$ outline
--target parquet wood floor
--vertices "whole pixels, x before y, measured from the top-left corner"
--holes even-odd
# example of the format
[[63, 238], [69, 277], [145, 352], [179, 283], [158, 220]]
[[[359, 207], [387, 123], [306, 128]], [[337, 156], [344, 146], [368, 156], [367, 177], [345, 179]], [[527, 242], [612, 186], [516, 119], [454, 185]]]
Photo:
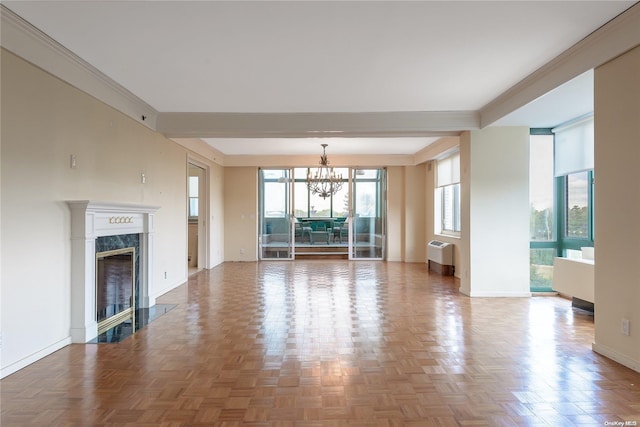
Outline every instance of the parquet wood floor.
[[178, 303], [177, 307], [119, 344], [75, 344], [67, 347], [0, 381], [3, 426], [274, 426], [581, 426], [640, 425], [640, 374], [592, 352], [593, 318], [559, 297], [472, 299], [459, 294], [453, 278], [428, 273], [424, 264], [334, 261], [228, 263], [192, 276], [188, 283], [163, 296], [158, 303]]

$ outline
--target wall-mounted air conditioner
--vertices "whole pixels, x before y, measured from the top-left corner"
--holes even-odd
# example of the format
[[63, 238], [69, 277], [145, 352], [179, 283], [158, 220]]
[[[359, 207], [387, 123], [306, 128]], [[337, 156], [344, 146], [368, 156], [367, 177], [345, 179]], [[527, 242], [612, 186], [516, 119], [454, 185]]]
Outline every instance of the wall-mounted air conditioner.
[[454, 275], [453, 256], [453, 249], [454, 245], [450, 243], [434, 240], [427, 243], [427, 261], [429, 270], [435, 271], [444, 275]]

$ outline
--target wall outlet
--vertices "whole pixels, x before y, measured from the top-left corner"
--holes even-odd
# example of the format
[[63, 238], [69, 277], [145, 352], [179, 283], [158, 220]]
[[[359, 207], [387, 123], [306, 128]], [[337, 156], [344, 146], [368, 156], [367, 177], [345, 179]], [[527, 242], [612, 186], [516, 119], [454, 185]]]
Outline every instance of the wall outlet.
[[243, 248], [241, 249], [240, 250], [240, 254], [245, 254], [245, 249]]
[[621, 333], [626, 336], [630, 336], [630, 320], [628, 319], [624, 319], [624, 317], [621, 321]]
[[164, 278], [166, 281], [167, 277], [167, 273], [165, 270], [164, 274]]

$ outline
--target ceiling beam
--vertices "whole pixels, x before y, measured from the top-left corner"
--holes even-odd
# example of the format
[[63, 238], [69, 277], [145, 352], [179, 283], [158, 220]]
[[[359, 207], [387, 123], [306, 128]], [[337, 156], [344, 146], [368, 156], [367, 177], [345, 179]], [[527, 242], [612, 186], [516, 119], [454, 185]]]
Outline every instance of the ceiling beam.
[[463, 130], [479, 129], [479, 115], [475, 112], [446, 112], [374, 112], [352, 113], [160, 113], [156, 120], [157, 130], [170, 138], [214, 138], [218, 137], [231, 138], [282, 137], [379, 137], [404, 136], [420, 137], [429, 136], [456, 136]]
[[640, 1], [601, 27], [500, 95], [480, 110], [480, 124], [482, 128], [489, 126], [501, 118], [527, 104], [544, 95], [548, 92], [587, 71], [603, 64], [624, 53], [640, 44]]

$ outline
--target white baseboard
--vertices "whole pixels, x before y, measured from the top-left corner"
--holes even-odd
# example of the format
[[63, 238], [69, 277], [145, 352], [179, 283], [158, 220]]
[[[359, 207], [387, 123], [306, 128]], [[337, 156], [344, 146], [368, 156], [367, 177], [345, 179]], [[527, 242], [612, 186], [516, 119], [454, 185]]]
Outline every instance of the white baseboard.
[[601, 345], [593, 342], [592, 347], [593, 351], [599, 354], [615, 361], [637, 372], [640, 372], [640, 361], [636, 360], [632, 358], [622, 354], [606, 346]]
[[7, 366], [0, 369], [0, 378], [3, 378], [16, 372], [39, 360], [72, 343], [71, 337], [68, 337], [55, 343], [22, 359]]
[[172, 284], [166, 288], [157, 292], [152, 295], [149, 296], [148, 303], [148, 307], [151, 307], [156, 304], [156, 300], [161, 296], [188, 282], [188, 276], [187, 276], [182, 279]]
[[498, 298], [508, 297], [506, 298], [512, 298], [531, 297], [531, 292], [470, 292], [468, 296], [473, 297]]

